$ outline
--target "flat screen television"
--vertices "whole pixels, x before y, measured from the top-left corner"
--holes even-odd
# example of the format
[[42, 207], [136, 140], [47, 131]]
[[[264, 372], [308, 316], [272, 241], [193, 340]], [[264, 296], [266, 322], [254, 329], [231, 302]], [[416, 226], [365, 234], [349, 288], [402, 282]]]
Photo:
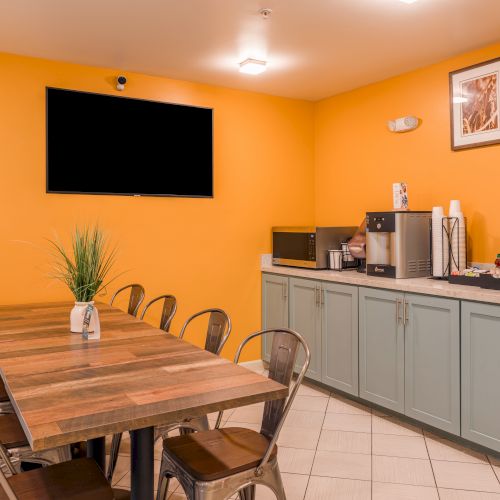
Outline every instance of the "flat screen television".
[[46, 88], [47, 136], [47, 156], [46, 189], [47, 193], [65, 193], [194, 197], [213, 197], [213, 109], [53, 88]]

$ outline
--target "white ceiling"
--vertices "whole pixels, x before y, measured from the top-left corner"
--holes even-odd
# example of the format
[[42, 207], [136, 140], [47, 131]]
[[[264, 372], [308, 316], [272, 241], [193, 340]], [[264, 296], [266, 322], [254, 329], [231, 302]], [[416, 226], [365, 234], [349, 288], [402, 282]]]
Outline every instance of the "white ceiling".
[[[409, 5], [396, 0], [80, 0], [0, 0], [0, 51], [23, 54], [92, 65], [114, 67], [132, 71], [310, 100], [316, 100], [429, 64], [500, 39], [500, 0], [421, 0]], [[260, 76], [243, 75], [238, 72], [238, 63], [248, 57], [268, 60], [268, 71]], [[271, 19], [263, 20], [258, 12], [264, 6], [273, 10]]]

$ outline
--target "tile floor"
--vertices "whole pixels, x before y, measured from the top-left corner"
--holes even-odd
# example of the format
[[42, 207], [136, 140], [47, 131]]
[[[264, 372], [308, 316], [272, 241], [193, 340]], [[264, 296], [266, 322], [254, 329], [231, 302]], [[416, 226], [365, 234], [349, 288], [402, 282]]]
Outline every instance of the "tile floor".
[[[364, 500], [500, 500], [500, 459], [470, 450], [384, 414], [312, 386], [302, 385], [280, 436], [278, 458], [288, 500], [327, 500], [331, 499]], [[237, 426], [259, 429], [263, 405], [259, 404], [224, 412], [223, 426]], [[115, 485], [126, 488], [130, 486], [129, 459], [129, 440], [124, 438], [114, 481]], [[182, 488], [173, 480], [169, 496], [171, 500], [185, 499]], [[270, 490], [259, 486], [257, 490], [257, 500], [266, 500], [275, 498]], [[161, 443], [157, 443], [155, 469], [160, 466]]]

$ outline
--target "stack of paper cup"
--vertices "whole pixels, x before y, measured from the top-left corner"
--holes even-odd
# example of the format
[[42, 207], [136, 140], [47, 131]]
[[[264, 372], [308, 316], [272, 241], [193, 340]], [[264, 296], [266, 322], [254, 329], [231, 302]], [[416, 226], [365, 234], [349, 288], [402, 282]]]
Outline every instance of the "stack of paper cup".
[[[446, 275], [446, 271], [448, 267], [448, 259], [449, 255], [448, 248], [447, 223], [447, 219], [444, 218], [444, 211], [443, 207], [433, 207], [432, 212], [432, 259], [433, 277], [442, 277]], [[446, 229], [443, 226], [445, 223]]]
[[466, 257], [466, 234], [465, 219], [461, 209], [461, 205], [459, 200], [450, 200], [450, 211], [449, 215], [451, 219], [449, 223], [451, 249], [450, 262], [450, 273], [455, 272], [459, 272], [465, 270], [467, 266]]

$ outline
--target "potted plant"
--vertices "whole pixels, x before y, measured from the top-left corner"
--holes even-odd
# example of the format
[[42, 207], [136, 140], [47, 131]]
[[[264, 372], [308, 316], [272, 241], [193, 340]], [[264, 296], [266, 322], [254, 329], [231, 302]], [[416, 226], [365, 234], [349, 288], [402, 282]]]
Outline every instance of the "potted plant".
[[[69, 252], [60, 242], [49, 240], [54, 250], [53, 277], [65, 283], [75, 297], [75, 304], [70, 315], [70, 322], [71, 332], [82, 333], [83, 319], [86, 309], [89, 304], [93, 305], [95, 296], [107, 286], [113, 279], [107, 278], [115, 261], [116, 249], [110, 249], [106, 238], [98, 226], [92, 227], [86, 227], [82, 229], [76, 227], [71, 236], [71, 248]], [[90, 321], [89, 332], [94, 331], [95, 323], [95, 314]]]

